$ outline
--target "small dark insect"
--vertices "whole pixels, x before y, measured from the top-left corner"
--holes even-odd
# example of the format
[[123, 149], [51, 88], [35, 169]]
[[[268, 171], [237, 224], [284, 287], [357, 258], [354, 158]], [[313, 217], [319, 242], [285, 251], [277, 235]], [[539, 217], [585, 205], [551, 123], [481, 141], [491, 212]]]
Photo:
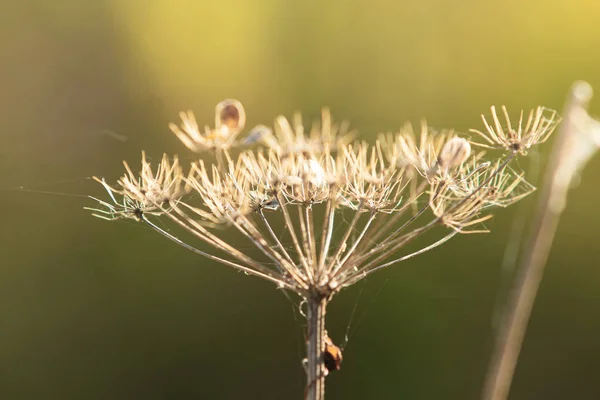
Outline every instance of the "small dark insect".
[[323, 355], [324, 357], [324, 364], [326, 368], [328, 373], [335, 370], [340, 370], [343, 357], [342, 356], [342, 350], [332, 342], [332, 340], [327, 336], [325, 339], [325, 350]]

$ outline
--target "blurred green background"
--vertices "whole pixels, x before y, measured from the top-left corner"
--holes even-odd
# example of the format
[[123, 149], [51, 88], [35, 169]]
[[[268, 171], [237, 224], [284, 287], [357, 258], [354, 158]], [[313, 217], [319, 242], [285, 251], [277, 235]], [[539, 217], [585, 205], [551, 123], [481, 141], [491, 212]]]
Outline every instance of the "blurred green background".
[[[233, 1], [102, 0], [2, 1], [0, 32], [0, 210], [0, 399], [301, 399], [304, 387], [302, 321], [291, 303], [270, 284], [203, 260], [134, 223], [108, 223], [90, 217], [81, 207], [95, 204], [84, 197], [53, 195], [18, 189], [103, 196], [101, 187], [88, 179], [95, 174], [114, 181], [122, 172], [121, 159], [137, 164], [142, 148], [155, 158], [163, 152], [178, 153], [187, 161], [193, 157], [166, 127], [181, 110], [193, 109], [199, 121], [212, 123], [215, 103], [231, 96], [244, 102], [251, 126], [300, 109], [311, 119], [327, 104], [337, 119], [348, 119], [365, 139], [425, 116], [434, 127], [480, 128], [479, 115], [495, 103], [515, 110], [541, 105], [560, 109], [571, 82], [583, 78], [600, 90], [600, 3], [596, 0], [466, 1]], [[517, 207], [498, 212], [490, 224], [492, 234], [461, 236], [446, 246], [379, 274], [337, 296], [329, 309], [328, 329], [335, 342], [342, 342], [354, 305], [358, 304], [342, 369], [327, 378], [327, 399], [478, 399], [492, 343], [493, 316], [499, 294], [506, 289], [507, 273], [502, 273], [501, 262]], [[516, 375], [510, 399], [600, 399], [600, 267], [598, 190], [599, 158], [589, 164], [580, 186], [573, 190], [554, 245]], [[542, 166], [548, 145], [532, 165]]]

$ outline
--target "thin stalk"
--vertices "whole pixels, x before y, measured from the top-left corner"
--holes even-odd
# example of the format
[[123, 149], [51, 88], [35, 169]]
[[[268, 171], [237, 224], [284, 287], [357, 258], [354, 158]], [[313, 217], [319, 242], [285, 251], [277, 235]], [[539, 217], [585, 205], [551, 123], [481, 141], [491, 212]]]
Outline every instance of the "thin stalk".
[[416, 205], [416, 201], [423, 193], [429, 182], [425, 180], [415, 189], [415, 193], [408, 199], [402, 207], [389, 218], [385, 218], [379, 219], [380, 223], [373, 225], [374, 234], [371, 238], [372, 242], [375, 242], [393, 226], [395, 226], [398, 221], [411, 206]]
[[325, 321], [326, 307], [329, 299], [321, 295], [311, 294], [307, 300], [307, 323], [308, 327], [307, 350], [307, 384], [305, 392], [305, 400], [323, 400], [325, 392], [325, 373], [324, 357], [326, 332], [325, 327]]
[[258, 262], [247, 256], [212, 234], [197, 222], [190, 217], [177, 207], [173, 205], [171, 209], [177, 213], [180, 218], [161, 208], [166, 215], [175, 222], [182, 227], [195, 236], [222, 251], [231, 254], [241, 261], [251, 265], [257, 269], [267, 271], [268, 269], [263, 266]]
[[[366, 271], [374, 267], [378, 263], [382, 261], [391, 254], [403, 247], [419, 236], [427, 231], [435, 225], [433, 224], [428, 224], [419, 228], [418, 228], [413, 231], [408, 233], [389, 244], [390, 247], [384, 249], [384, 252], [365, 264], [359, 269]], [[351, 260], [356, 265], [361, 265], [376, 253], [372, 254], [366, 254], [359, 256], [357, 260]]]
[[314, 265], [313, 260], [311, 256], [310, 243], [309, 245], [310, 235], [308, 224], [305, 218], [305, 212], [304, 212], [307, 207], [305, 204], [297, 205], [298, 211], [298, 218], [300, 225], [300, 229], [302, 237], [302, 243], [304, 250], [304, 254], [307, 261], [310, 266], [314, 269]]
[[392, 265], [396, 263], [401, 262], [431, 250], [443, 244], [449, 240], [453, 237], [459, 232], [453, 231], [437, 241], [419, 250], [396, 259], [380, 265], [364, 272], [367, 274], [369, 274], [378, 270]]
[[321, 251], [318, 270], [323, 272], [326, 257], [329, 252], [329, 250], [333, 233], [333, 228], [335, 217], [335, 207], [333, 203], [333, 198], [330, 198], [327, 202], [326, 216], [324, 220], [323, 227], [322, 238]]
[[317, 254], [316, 241], [314, 227], [314, 218], [313, 213], [312, 206], [305, 206], [304, 215], [306, 221], [308, 237], [308, 241], [310, 250], [311, 263], [314, 269], [318, 272], [317, 269], [318, 263]]
[[280, 250], [282, 255], [287, 259], [290, 264], [294, 265], [294, 263], [291, 257], [287, 251], [285, 249], [277, 236], [273, 230], [264, 213], [261, 209], [258, 212], [264, 224], [272, 238], [275, 242], [277, 246]]
[[349, 224], [343, 237], [339, 244], [338, 248], [334, 256], [333, 256], [327, 269], [327, 273], [330, 273], [337, 264], [337, 261], [344, 249], [346, 243], [360, 218], [362, 209], [364, 204], [362, 200], [361, 201], [350, 224]]
[[[355, 260], [351, 260], [353, 264], [360, 264], [365, 260], [381, 251], [385, 251], [388, 253], [389, 248], [398, 242], [402, 242], [406, 237], [406, 235], [398, 237], [399, 234], [430, 208], [430, 202], [428, 202], [404, 223], [381, 242], [364, 254], [362, 251], [358, 251], [359, 257], [359, 261]], [[371, 239], [371, 243], [378, 238], [380, 234], [384, 233], [383, 228]], [[434, 195], [434, 199], [439, 195], [440, 191], [439, 191]], [[402, 208], [406, 210], [410, 202]]]
[[424, 213], [430, 208], [431, 202], [435, 200], [439, 195], [442, 191], [445, 185], [440, 185], [436, 191], [432, 199], [429, 201], [420, 209], [403, 224], [393, 232], [385, 239], [372, 250], [381, 249], [389, 247], [392, 242], [411, 224], [415, 221]]
[[311, 270], [304, 255], [294, 228], [294, 226], [288, 211], [287, 206], [280, 192], [278, 191], [274, 193], [274, 194], [279, 204], [283, 214], [286, 227], [291, 236], [299, 258], [306, 272], [307, 278], [312, 281], [313, 275]]
[[296, 289], [287, 283], [284, 279], [273, 275], [271, 273], [258, 271], [239, 264], [213, 255], [202, 251], [193, 247], [165, 231], [148, 220], [144, 216], [140, 219], [151, 228], [165, 237], [187, 249], [197, 254], [212, 260], [232, 267], [248, 274], [263, 278], [275, 283], [280, 287], [292, 290]]
[[357, 247], [361, 242], [369, 228], [376, 216], [376, 212], [373, 211], [364, 227], [358, 237], [354, 242], [352, 246], [346, 253], [343, 259], [339, 262], [338, 266], [334, 269], [333, 273], [336, 274], [339, 270], [343, 268], [342, 273], [346, 270], [350, 268], [349, 266], [343, 266], [347, 261], [354, 253]]
[[[387, 255], [392, 253], [406, 244], [417, 236], [428, 230], [442, 221], [444, 215], [449, 214], [454, 210], [461, 206], [468, 201], [481, 190], [499, 173], [503, 170], [516, 155], [514, 151], [506, 159], [485, 181], [468, 195], [456, 204], [449, 208], [444, 214], [439, 217], [435, 218], [427, 224], [422, 227], [415, 230], [404, 236], [397, 238], [394, 237], [403, 230], [407, 225], [411, 223], [429, 207], [430, 202], [421, 209], [416, 215], [412, 217], [398, 229], [390, 235], [391, 239], [387, 239], [366, 253], [359, 256], [357, 260], [351, 260], [356, 264], [360, 264], [370, 257], [379, 252], [385, 249], [385, 253], [376, 258], [374, 261], [369, 262], [369, 267], [374, 263], [379, 261]], [[435, 197], [441, 192], [437, 191]]]
[[[255, 245], [260, 250], [269, 258], [274, 261], [279, 271], [285, 270], [289, 272], [294, 270], [294, 264], [288, 264], [288, 261], [279, 253], [273, 248], [269, 244], [260, 233], [256, 229], [252, 223], [244, 216], [240, 214], [237, 218], [231, 218], [231, 223]], [[300, 276], [295, 273], [291, 273], [291, 275], [298, 284], [305, 289], [307, 289], [306, 283], [304, 281]]]

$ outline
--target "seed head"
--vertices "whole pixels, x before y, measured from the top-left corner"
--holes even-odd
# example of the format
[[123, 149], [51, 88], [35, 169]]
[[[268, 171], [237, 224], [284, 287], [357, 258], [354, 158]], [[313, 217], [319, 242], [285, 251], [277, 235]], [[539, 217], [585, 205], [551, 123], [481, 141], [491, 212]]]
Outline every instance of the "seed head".
[[234, 99], [227, 99], [217, 104], [215, 114], [215, 128], [220, 130], [223, 126], [233, 134], [236, 134], [244, 128], [246, 118], [245, 111], [241, 103]]
[[463, 138], [454, 137], [445, 143], [438, 157], [438, 163], [441, 168], [448, 169], [457, 167], [464, 163], [469, 158], [471, 151], [471, 147], [468, 141]]
[[348, 131], [348, 123], [333, 124], [329, 109], [325, 108], [322, 111], [321, 123], [313, 125], [310, 131], [306, 132], [300, 113], [295, 114], [291, 124], [285, 116], [278, 116], [275, 121], [274, 133], [269, 129], [261, 129], [260, 131], [262, 143], [282, 156], [289, 154], [298, 153], [311, 154], [318, 155], [327, 152], [335, 152], [350, 142], [353, 138], [354, 134]]
[[480, 143], [472, 142], [476, 145], [487, 148], [500, 148], [510, 152], [526, 155], [528, 150], [533, 146], [540, 143], [544, 143], [549, 137], [560, 121], [560, 118], [556, 111], [540, 106], [530, 111], [524, 126], [523, 110], [521, 110], [517, 126], [512, 125], [506, 106], [502, 106], [502, 111], [504, 119], [504, 127], [500, 119], [494, 106], [491, 107], [492, 120], [492, 124], [489, 123], [484, 115], [481, 116], [486, 129], [485, 132], [472, 129], [469, 131], [478, 135], [484, 139], [486, 143]]
[[215, 112], [215, 128], [205, 127], [204, 132], [201, 133], [192, 111], [182, 112], [179, 114], [182, 121], [180, 127], [172, 122], [169, 126], [175, 135], [180, 139], [183, 144], [191, 150], [198, 153], [210, 150], [226, 150], [235, 145], [237, 137], [244, 126], [246, 117], [244, 109], [240, 102], [233, 99], [221, 101], [216, 107]]
[[[396, 134], [381, 135], [375, 143], [353, 142], [346, 124], [334, 124], [327, 109], [323, 110], [321, 121], [307, 132], [298, 113], [291, 121], [278, 116], [273, 127], [259, 125], [240, 141], [236, 139], [246, 124], [243, 106], [237, 100], [224, 100], [215, 108], [215, 127], [200, 131], [192, 113], [182, 113], [181, 127], [171, 124], [171, 129], [187, 147], [194, 151], [215, 150], [216, 165], [202, 159], [192, 162], [188, 174], [184, 175], [178, 159], [165, 156], [154, 169], [143, 152], [141, 172], [135, 174], [126, 162], [126, 173], [113, 189], [104, 180], [97, 179], [109, 193], [112, 203], [96, 200], [101, 204], [92, 214], [105, 219], [131, 218], [141, 221], [177, 243], [211, 259], [261, 277], [306, 297], [310, 295], [329, 296], [378, 270], [436, 247], [457, 233], [487, 232], [479, 225], [491, 218], [490, 209], [509, 205], [529, 194], [534, 188], [508, 165], [516, 154], [525, 154], [531, 145], [546, 141], [559, 119], [556, 113], [540, 107], [530, 113], [526, 122], [521, 114], [517, 127], [513, 127], [504, 108], [505, 127], [492, 107], [492, 125], [485, 120], [486, 132], [473, 131], [485, 139], [484, 147], [508, 149], [512, 154], [486, 160], [483, 152], [472, 154], [471, 143], [450, 130], [434, 131], [423, 121], [420, 134], [415, 135], [410, 125], [406, 125]], [[204, 252], [150, 223], [146, 216], [164, 217], [214, 249], [215, 254]], [[444, 226], [452, 230], [446, 236], [423, 248], [398, 256], [415, 239], [436, 226]], [[235, 230], [254, 250], [239, 246], [225, 229]], [[237, 145], [248, 147], [243, 151], [232, 152]]]
[[[123, 162], [127, 173], [117, 181], [118, 187], [113, 187], [107, 184], [104, 179], [93, 177], [93, 179], [100, 183], [109, 194], [113, 202], [112, 204], [98, 200], [105, 210], [91, 209], [96, 212], [95, 216], [105, 219], [131, 218], [139, 220], [143, 214], [153, 215], [157, 216], [163, 213], [163, 209], [167, 208], [176, 203], [186, 194], [188, 189], [183, 184], [183, 173], [176, 155], [172, 162], [165, 153], [155, 171], [152, 170], [151, 164], [147, 161], [145, 152], [142, 152], [142, 168], [138, 175], [134, 173], [127, 162]], [[121, 196], [122, 200], [117, 202], [116, 196]]]

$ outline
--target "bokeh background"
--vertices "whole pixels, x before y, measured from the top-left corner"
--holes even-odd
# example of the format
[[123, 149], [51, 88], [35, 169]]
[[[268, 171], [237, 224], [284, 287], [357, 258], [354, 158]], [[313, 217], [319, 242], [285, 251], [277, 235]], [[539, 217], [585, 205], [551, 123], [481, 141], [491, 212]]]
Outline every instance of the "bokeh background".
[[[326, 104], [338, 120], [347, 119], [367, 140], [425, 116], [434, 127], [480, 128], [479, 115], [495, 103], [515, 110], [541, 105], [559, 109], [573, 80], [584, 79], [600, 89], [600, 4], [597, 0], [463, 1], [427, 0], [393, 1], [256, 1], [3, 0], [0, 29], [0, 376], [0, 399], [301, 399], [304, 386], [302, 321], [294, 305], [270, 284], [203, 260], [134, 223], [99, 221], [81, 208], [95, 204], [84, 195], [104, 196], [100, 187], [88, 178], [96, 174], [114, 181], [122, 172], [121, 159], [136, 164], [143, 148], [151, 157], [177, 152], [185, 161], [194, 158], [166, 127], [181, 110], [194, 109], [198, 120], [212, 124], [215, 103], [234, 96], [245, 104], [250, 126], [299, 109], [313, 119]], [[339, 295], [329, 308], [328, 331], [337, 343], [343, 342], [349, 322], [353, 320], [342, 370], [327, 378], [328, 399], [478, 399], [492, 345], [493, 315], [510, 275], [501, 266], [512, 222], [520, 214], [518, 207], [498, 212], [490, 224], [492, 234], [460, 237], [446, 246], [381, 273]], [[590, 163], [579, 186], [572, 191], [553, 249], [518, 366], [511, 399], [600, 399], [600, 257], [597, 177], [600, 173], [600, 158]], [[519, 161], [537, 182], [549, 145], [540, 153]], [[525, 213], [533, 212], [534, 198], [525, 203]], [[591, 110], [600, 111], [597, 100]]]

